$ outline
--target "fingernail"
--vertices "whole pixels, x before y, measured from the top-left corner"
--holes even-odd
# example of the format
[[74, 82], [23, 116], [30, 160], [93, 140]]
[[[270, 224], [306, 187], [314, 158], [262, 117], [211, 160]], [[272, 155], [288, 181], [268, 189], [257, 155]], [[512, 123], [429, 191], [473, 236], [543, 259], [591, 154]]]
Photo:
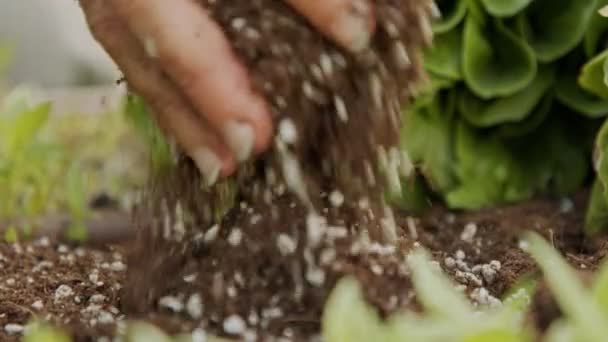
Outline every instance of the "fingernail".
[[207, 147], [199, 147], [192, 153], [191, 157], [195, 163], [197, 167], [203, 176], [207, 185], [211, 186], [218, 180], [222, 165], [220, 158]]
[[242, 162], [248, 160], [253, 150], [255, 138], [253, 128], [246, 123], [234, 121], [230, 121], [225, 125], [224, 132], [226, 142], [234, 154], [237, 161]]
[[370, 16], [371, 10], [369, 6], [365, 1], [355, 0], [346, 11], [337, 18], [334, 24], [335, 32], [349, 50], [356, 53], [366, 49], [368, 46], [371, 39], [371, 31]]
[[145, 51], [147, 56], [151, 58], [157, 58], [158, 56], [158, 51], [157, 46], [155, 41], [152, 37], [148, 36], [146, 36], [143, 40], [144, 51]]

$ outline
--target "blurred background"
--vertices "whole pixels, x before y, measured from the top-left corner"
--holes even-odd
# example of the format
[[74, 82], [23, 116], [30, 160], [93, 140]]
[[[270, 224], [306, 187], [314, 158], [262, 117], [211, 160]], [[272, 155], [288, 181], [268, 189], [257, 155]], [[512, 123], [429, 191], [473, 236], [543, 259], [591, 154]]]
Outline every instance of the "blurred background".
[[0, 2], [0, 69], [4, 63], [4, 71], [0, 80], [2, 90], [10, 89], [16, 86], [29, 88], [32, 94], [42, 100], [51, 99], [55, 101], [54, 111], [75, 111], [98, 112], [117, 103], [120, 96], [120, 88], [116, 87], [116, 82], [120, 77], [120, 73], [110, 58], [91, 36], [78, 3], [74, 0], [8, 0]]

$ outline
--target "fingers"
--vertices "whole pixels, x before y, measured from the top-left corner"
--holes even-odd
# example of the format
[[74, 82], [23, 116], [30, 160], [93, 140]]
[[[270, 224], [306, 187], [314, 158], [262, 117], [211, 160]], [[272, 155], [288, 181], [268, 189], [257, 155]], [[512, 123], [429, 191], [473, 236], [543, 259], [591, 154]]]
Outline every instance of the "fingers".
[[220, 174], [225, 175], [234, 171], [235, 161], [227, 147], [223, 144], [217, 135], [204, 124], [187, 100], [181, 95], [176, 86], [164, 77], [158, 65], [147, 57], [139, 42], [108, 7], [104, 0], [84, 0], [82, 5], [93, 34], [106, 49], [124, 73], [131, 87], [148, 102], [159, 125], [180, 145], [193, 160], [201, 171], [208, 183], [214, 183]]
[[367, 0], [284, 0], [308, 19], [317, 29], [324, 33], [345, 48], [353, 52], [359, 52], [367, 48], [375, 27], [375, 23], [372, 7]]
[[245, 67], [239, 63], [221, 29], [198, 4], [191, 0], [110, 0], [133, 32], [145, 43], [169, 76], [184, 92], [196, 109], [224, 140], [238, 161], [245, 161], [253, 153], [263, 152], [269, 144], [272, 132], [272, 125], [269, 111], [263, 99], [252, 90]]

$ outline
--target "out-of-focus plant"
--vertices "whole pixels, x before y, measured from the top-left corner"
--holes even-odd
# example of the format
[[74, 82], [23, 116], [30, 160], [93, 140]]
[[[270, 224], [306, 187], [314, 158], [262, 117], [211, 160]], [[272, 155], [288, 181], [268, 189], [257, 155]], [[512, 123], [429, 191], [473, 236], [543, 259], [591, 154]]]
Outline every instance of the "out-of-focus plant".
[[171, 336], [162, 331], [161, 329], [149, 323], [141, 321], [137, 321], [131, 322], [127, 325], [127, 330], [123, 338], [125, 342], [196, 342], [201, 340], [209, 342], [234, 342], [234, 340], [215, 337], [202, 331], [196, 330], [189, 334], [180, 334], [175, 336]]
[[608, 329], [605, 324], [608, 319], [608, 264], [604, 264], [596, 274], [595, 281], [590, 289], [586, 288], [569, 264], [559, 255], [557, 251], [538, 235], [531, 233], [526, 237], [528, 244], [528, 249], [542, 270], [547, 283], [564, 315], [552, 324], [544, 340], [550, 342], [581, 342], [604, 341], [608, 335]]
[[431, 79], [426, 90], [405, 113], [402, 146], [429, 187], [452, 208], [472, 209], [524, 200], [541, 193], [565, 195], [579, 188], [589, 176], [593, 137], [599, 128], [600, 119], [608, 114], [608, 102], [603, 70], [608, 64], [604, 47], [607, 23], [599, 14], [599, 9], [608, 4], [608, 0], [509, 0], [436, 0], [443, 17], [433, 24], [435, 36], [434, 45], [425, 52], [425, 68]]
[[360, 286], [354, 278], [343, 278], [334, 289], [326, 305], [322, 320], [322, 333], [325, 341], [331, 342], [383, 341], [406, 342], [460, 341], [481, 342], [520, 342], [531, 341], [531, 336], [523, 324], [524, 313], [529, 301], [527, 294], [520, 292], [505, 300], [503, 307], [488, 309], [484, 311], [477, 311], [446, 277], [442, 275], [438, 266], [432, 264], [428, 255], [422, 250], [416, 250], [409, 256], [408, 261], [412, 271], [412, 277], [418, 300], [424, 308], [424, 312], [420, 314], [409, 312], [396, 314], [386, 320], [381, 320], [378, 314], [364, 299]]
[[86, 228], [84, 224], [87, 217], [90, 199], [101, 192], [117, 197], [141, 184], [145, 169], [144, 165], [139, 165], [137, 147], [129, 141], [128, 127], [119, 113], [109, 113], [102, 115], [70, 114], [50, 115], [51, 103], [32, 103], [29, 92], [24, 89], [16, 89], [3, 99], [0, 105], [0, 192], [0, 225], [19, 221], [22, 226], [1, 227], [7, 240], [14, 241], [22, 233], [28, 234], [32, 227], [28, 226], [28, 219], [51, 214], [71, 214], [72, 225], [67, 232], [69, 238], [80, 240], [85, 238]]

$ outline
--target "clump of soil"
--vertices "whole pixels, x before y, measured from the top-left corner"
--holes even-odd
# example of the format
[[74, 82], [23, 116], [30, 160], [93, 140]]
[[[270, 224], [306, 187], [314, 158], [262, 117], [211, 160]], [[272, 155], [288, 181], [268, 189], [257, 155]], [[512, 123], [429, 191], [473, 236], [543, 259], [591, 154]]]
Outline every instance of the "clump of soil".
[[[403, 259], [412, 242], [395, 223], [393, 212], [383, 199], [386, 187], [399, 185], [399, 169], [404, 157], [398, 149], [401, 111], [423, 77], [419, 49], [430, 42], [430, 16], [433, 9], [431, 1], [372, 0], [377, 29], [369, 49], [355, 55], [345, 51], [326, 39], [282, 1], [256, 0], [244, 2], [200, 1], [225, 30], [234, 48], [251, 72], [255, 89], [265, 95], [272, 108], [276, 130], [274, 145], [262, 158], [242, 167], [229, 182], [207, 188], [189, 160], [181, 159], [175, 169], [156, 177], [138, 214], [138, 242], [129, 262], [132, 271], [126, 285], [125, 307], [131, 312], [147, 312], [168, 295], [179, 296], [180, 300], [205, 305], [198, 318], [203, 327], [224, 335], [266, 334], [307, 336], [316, 331], [325, 300], [337, 280], [345, 274], [354, 274], [366, 281], [369, 299], [384, 313], [407, 305], [409, 282]], [[291, 322], [304, 322], [301, 332], [293, 331]], [[357, 6], [353, 11], [372, 10]]]

